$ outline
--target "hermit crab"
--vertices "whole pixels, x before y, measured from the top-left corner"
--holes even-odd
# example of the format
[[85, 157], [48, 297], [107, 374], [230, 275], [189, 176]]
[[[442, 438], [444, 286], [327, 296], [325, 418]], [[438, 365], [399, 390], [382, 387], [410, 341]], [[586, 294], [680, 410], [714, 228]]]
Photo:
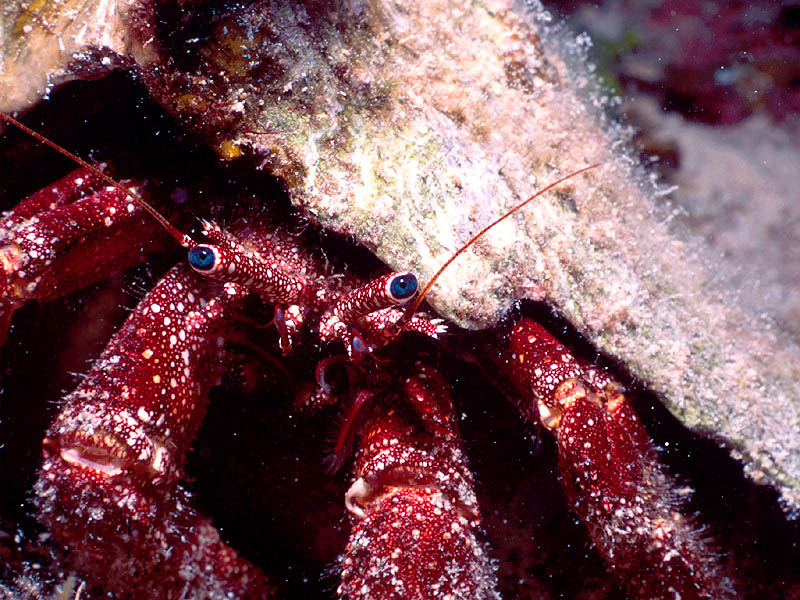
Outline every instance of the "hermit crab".
[[[405, 272], [370, 278], [346, 271], [337, 273], [335, 261], [317, 257], [306, 246], [308, 239], [244, 200], [241, 208], [221, 225], [180, 216], [181, 205], [166, 209], [169, 219], [204, 237], [202, 243], [175, 229], [172, 233], [189, 247], [188, 262], [171, 268], [144, 297], [74, 389], [68, 393], [44, 439], [44, 460], [35, 487], [37, 515], [61, 548], [63, 564], [85, 582], [84, 594], [104, 589], [117, 597], [271, 597], [280, 594], [281, 583], [262, 560], [256, 567], [225, 542], [210, 520], [193, 508], [194, 499], [179, 483], [212, 386], [224, 381], [233, 395], [278, 384], [292, 389], [290, 407], [282, 417], [300, 419], [308, 410], [339, 402], [345, 415], [336, 427], [333, 464], [356, 463], [344, 500], [353, 521], [351, 538], [338, 562], [332, 593], [349, 598], [499, 597], [495, 563], [480, 523], [485, 511], [458, 432], [459, 397], [452, 398], [444, 375], [458, 361], [477, 359], [532, 426], [543, 426], [557, 437], [559, 468], [571, 510], [582, 520], [608, 567], [631, 597], [735, 597], [733, 587], [706, 535], [681, 506], [684, 489], [672, 483], [613, 369], [563, 345], [549, 331], [525, 315], [511, 320], [496, 332], [486, 332], [459, 349], [437, 317], [407, 316], [402, 307], [415, 296], [414, 278]], [[172, 242], [135, 199], [83, 169], [45, 188], [6, 214], [5, 226], [6, 315], [28, 298], [46, 301], [109, 275], [139, 262], [142, 254], [167, 249]], [[304, 363], [310, 385], [286, 384], [281, 371]], [[279, 291], [255, 282], [260, 268], [281, 271]], [[235, 260], [256, 256], [255, 272], [218, 264], [229, 252]], [[276, 297], [295, 289], [298, 279], [315, 282], [313, 293]], [[388, 290], [393, 297], [387, 306], [361, 290]], [[383, 332], [386, 321], [371, 315], [393, 315], [390, 324], [416, 333]], [[259, 348], [243, 331], [264, 331]], [[347, 528], [341, 517], [333, 529], [341, 540]], [[324, 518], [304, 517], [325, 532]], [[203, 270], [222, 274], [222, 281], [202, 277]], [[326, 336], [338, 339], [319, 355]], [[358, 320], [345, 308], [357, 306]], [[292, 364], [297, 352], [309, 355]]]
[[[104, 121], [120, 147], [107, 153], [91, 142], [78, 153], [107, 161], [120, 190], [94, 171], [52, 166], [45, 150], [18, 132], [7, 153], [9, 192], [2, 229], [4, 374], [3, 422], [9, 478], [3, 517], [3, 594], [144, 597], [545, 598], [723, 598], [773, 595], [790, 588], [792, 542], [772, 493], [747, 483], [724, 451], [682, 429], [621, 364], [600, 354], [548, 305], [525, 302], [499, 325], [477, 333], [464, 332], [429, 310], [416, 313], [410, 307], [417, 292], [411, 265], [384, 266], [362, 248], [315, 225], [316, 208], [299, 214], [274, 198], [283, 185], [208, 157], [163, 112], [137, 104], [131, 113]], [[427, 18], [435, 2], [409, 6], [400, 19], [421, 19], [425, 27], [357, 27], [364, 14], [383, 23], [394, 11], [309, 8], [281, 12], [279, 3], [258, 3], [184, 15], [204, 36], [187, 27], [162, 35], [160, 6], [141, 3], [141, 11], [158, 16], [141, 26], [148, 89], [198, 130], [212, 122], [218, 154], [232, 159], [247, 142], [293, 186], [316, 182], [315, 192], [341, 192], [317, 172], [301, 177], [280, 142], [299, 132], [269, 101], [300, 106], [313, 149], [349, 148], [360, 122], [375, 127], [368, 139], [379, 139], [385, 125], [413, 123], [397, 139], [424, 146], [436, 124], [458, 133], [447, 140], [467, 148], [462, 132], [511, 144], [489, 160], [492, 177], [518, 185], [533, 160], [526, 135], [486, 135], [495, 97], [516, 90], [494, 127], [500, 133], [520, 123], [528, 101], [562, 85], [553, 66], [535, 56], [541, 42], [522, 18], [481, 5], [473, 21]], [[446, 23], [505, 33], [474, 40], [512, 40], [495, 65], [506, 79], [489, 81], [459, 65], [472, 64], [469, 47], [448, 80], [445, 60], [428, 70], [438, 84], [478, 79], [448, 95], [436, 84], [424, 100], [417, 70], [395, 87], [342, 42], [351, 32], [388, 31], [389, 41], [370, 54], [395, 74], [395, 52], [436, 60], [408, 31], [432, 31], [438, 45], [447, 36]], [[466, 152], [445, 185], [454, 196], [486, 183], [462, 175], [479, 162]], [[591, 211], [558, 188], [538, 199], [565, 215]], [[106, 95], [86, 95], [56, 110], [77, 121], [83, 103], [112, 104], [117, 78]], [[379, 144], [354, 153], [381, 165], [371, 185], [394, 176]], [[175, 97], [163, 89], [186, 74], [169, 70], [184, 57], [190, 67], [203, 64]], [[500, 217], [480, 207], [469, 213], [470, 235]], [[267, 125], [241, 128], [241, 116], [266, 102]], [[532, 195], [573, 172], [550, 162], [551, 179], [517, 192]], [[420, 173], [408, 204], [419, 202], [431, 165], [409, 161]], [[344, 85], [339, 94], [315, 95], [320, 74]], [[282, 68], [285, 53], [308, 57], [309, 69]], [[273, 93], [248, 104], [252, 82], [263, 80]], [[588, 246], [608, 244], [615, 234], [600, 226]], [[488, 91], [479, 111], [466, 100], [475, 89]], [[138, 150], [140, 129], [152, 129], [153, 142]], [[350, 176], [353, 165], [336, 163], [328, 172]], [[606, 320], [587, 318], [587, 327], [602, 334]], [[216, 83], [209, 104], [199, 81]], [[607, 159], [589, 152], [578, 165]], [[469, 280], [446, 285], [471, 293]], [[547, 298], [536, 286], [520, 296]], [[286, 28], [272, 27], [275, 16], [291, 21]], [[629, 324], [624, 307], [611, 316]], [[129, 191], [150, 201], [158, 217]], [[29, 172], [41, 158], [43, 174]]]

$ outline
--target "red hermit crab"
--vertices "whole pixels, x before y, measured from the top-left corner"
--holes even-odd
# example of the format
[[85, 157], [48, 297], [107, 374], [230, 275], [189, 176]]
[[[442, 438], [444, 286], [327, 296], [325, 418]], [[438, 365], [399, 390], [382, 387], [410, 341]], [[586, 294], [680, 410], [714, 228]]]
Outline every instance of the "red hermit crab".
[[[355, 524], [340, 563], [341, 580], [330, 587], [345, 598], [470, 598], [499, 596], [490, 550], [480, 534], [481, 504], [458, 431], [455, 406], [442, 373], [455, 359], [436, 347], [443, 331], [440, 319], [409, 314], [403, 307], [416, 293], [413, 277], [404, 272], [370, 277], [340, 270], [304, 244], [303, 237], [279, 224], [256, 206], [243, 204], [222, 228], [209, 221], [172, 232], [189, 251], [189, 262], [172, 267], [142, 299], [61, 406], [44, 439], [44, 460], [35, 487], [37, 514], [59, 547], [67, 547], [63, 564], [88, 582], [89, 592], [103, 589], [117, 597], [273, 597], [280, 583], [227, 544], [181, 484], [187, 453], [198, 431], [210, 388], [224, 379], [234, 390], [252, 387], [254, 366], [275, 372], [298, 351], [313, 353], [327, 340], [345, 343], [316, 367], [316, 389], [297, 387], [302, 406], [350, 400], [338, 434], [335, 463], [345, 463], [356, 440], [354, 472], [344, 499]], [[680, 509], [681, 491], [658, 463], [654, 448], [615, 375], [566, 348], [544, 327], [524, 316], [500, 331], [485, 333], [454, 354], [480, 360], [533, 426], [540, 423], [557, 437], [559, 467], [571, 509], [586, 524], [591, 540], [631, 598], [733, 598], [735, 592], [703, 534]], [[158, 225], [136, 200], [87, 171], [77, 171], [26, 200], [6, 214], [2, 252], [5, 279], [4, 318], [26, 300], [46, 301], [138, 263], [141, 253], [169, 246]], [[271, 305], [276, 305], [266, 353], [241, 333], [251, 320], [269, 321]], [[411, 344], [396, 340], [402, 331], [417, 332]], [[170, 221], [181, 222], [176, 209], [165, 209]]]

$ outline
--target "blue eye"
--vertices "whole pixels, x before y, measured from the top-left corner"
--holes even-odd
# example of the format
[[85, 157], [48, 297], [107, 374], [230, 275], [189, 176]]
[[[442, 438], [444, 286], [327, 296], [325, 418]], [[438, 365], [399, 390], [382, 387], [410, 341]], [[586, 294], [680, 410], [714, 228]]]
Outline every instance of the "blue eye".
[[389, 290], [393, 297], [397, 299], [405, 299], [414, 295], [418, 288], [418, 282], [416, 276], [410, 273], [406, 273], [398, 276], [393, 279], [389, 287]]
[[213, 269], [217, 261], [215, 252], [210, 246], [200, 245], [196, 245], [189, 251], [188, 258], [190, 265], [197, 270], [202, 271], [209, 271]]

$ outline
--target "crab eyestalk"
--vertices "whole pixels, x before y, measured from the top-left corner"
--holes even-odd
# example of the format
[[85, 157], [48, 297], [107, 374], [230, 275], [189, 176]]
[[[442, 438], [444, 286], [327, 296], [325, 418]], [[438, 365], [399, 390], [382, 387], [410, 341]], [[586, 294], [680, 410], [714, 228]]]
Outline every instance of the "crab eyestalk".
[[218, 245], [196, 244], [188, 252], [188, 263], [198, 273], [229, 283], [239, 284], [257, 293], [268, 303], [290, 304], [302, 301], [306, 298], [310, 283], [306, 277], [281, 271], [253, 254], [237, 248], [228, 248]]

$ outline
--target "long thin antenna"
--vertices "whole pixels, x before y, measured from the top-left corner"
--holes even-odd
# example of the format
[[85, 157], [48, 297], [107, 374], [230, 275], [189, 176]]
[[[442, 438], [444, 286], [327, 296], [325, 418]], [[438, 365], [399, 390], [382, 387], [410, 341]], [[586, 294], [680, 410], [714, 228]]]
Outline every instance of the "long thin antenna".
[[162, 225], [173, 238], [182, 246], [188, 250], [197, 244], [188, 236], [182, 233], [176, 228], [151, 205], [138, 195], [118, 182], [90, 163], [69, 151], [7, 114], [0, 111], [0, 117], [63, 155], [69, 158], [102, 179], [110, 185], [119, 190], [132, 199]]
[[518, 205], [513, 208], [478, 232], [446, 261], [438, 270], [416, 298], [407, 308], [400, 322], [404, 322], [411, 318], [437, 279], [448, 266], [469, 247], [491, 229], [504, 220], [527, 205], [529, 203], [543, 194], [564, 182], [585, 172], [600, 166], [601, 163], [596, 163], [573, 172], [549, 184]]

